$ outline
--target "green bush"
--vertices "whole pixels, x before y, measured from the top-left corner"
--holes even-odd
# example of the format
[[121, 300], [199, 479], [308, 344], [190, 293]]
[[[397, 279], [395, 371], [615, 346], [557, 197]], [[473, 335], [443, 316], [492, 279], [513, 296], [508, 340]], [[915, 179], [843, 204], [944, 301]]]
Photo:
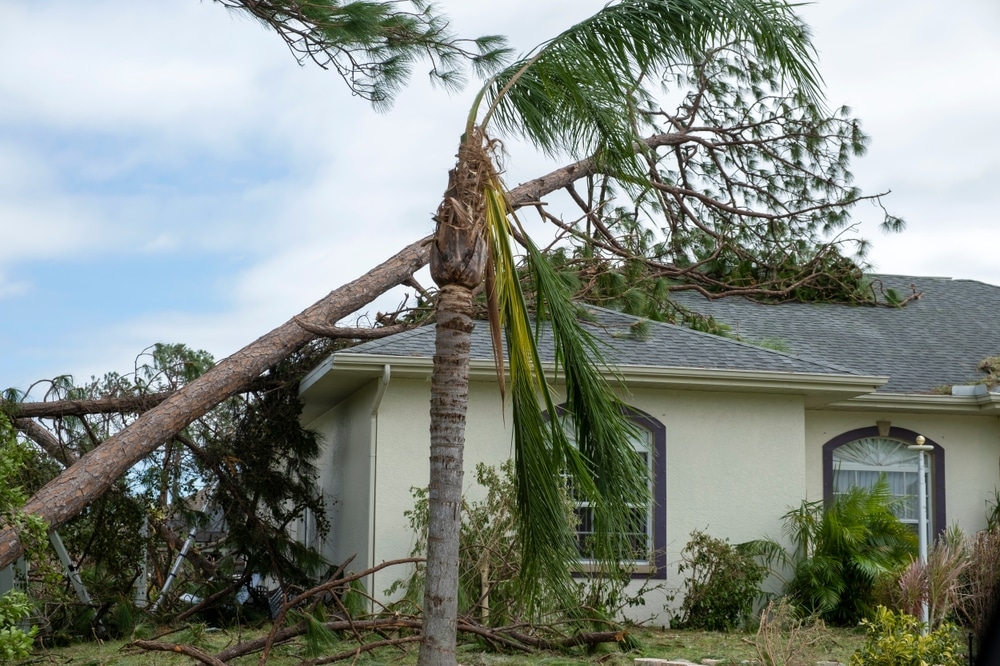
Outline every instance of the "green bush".
[[23, 592], [11, 591], [0, 598], [0, 663], [7, 663], [20, 662], [30, 655], [34, 638], [38, 631], [37, 627], [32, 627], [26, 631], [17, 625], [31, 614], [32, 606], [28, 598]]
[[916, 556], [917, 536], [892, 513], [893, 499], [884, 476], [872, 489], [854, 488], [829, 505], [818, 502], [803, 502], [801, 507], [784, 515], [785, 531], [795, 545], [795, 552], [789, 560], [794, 572], [786, 590], [806, 613], [817, 613], [828, 623], [851, 627], [870, 615], [875, 607], [875, 589], [884, 578], [896, 576]]
[[[459, 591], [459, 613], [475, 618], [482, 624], [495, 627], [523, 623], [552, 622], [554, 617], [569, 620], [568, 626], [589, 630], [596, 626], [603, 630], [618, 624], [614, 621], [626, 606], [640, 605], [648, 586], [646, 580], [633, 589], [629, 567], [625, 562], [615, 571], [574, 576], [574, 598], [568, 599], [535, 580], [526, 579], [522, 572], [521, 545], [515, 513], [515, 492], [513, 461], [507, 461], [499, 469], [479, 463], [476, 467], [476, 481], [486, 494], [481, 501], [463, 501], [461, 508]], [[385, 593], [392, 595], [404, 593], [394, 611], [418, 610], [424, 584], [425, 565], [420, 564], [407, 579], [395, 581]], [[413, 488], [415, 506], [404, 513], [417, 537], [411, 555], [425, 555], [428, 517], [428, 490]], [[566, 520], [575, 520], [572, 503], [566, 496]], [[623, 633], [622, 647], [634, 645]]]
[[751, 617], [754, 602], [759, 594], [759, 587], [767, 573], [767, 569], [755, 561], [753, 556], [739, 547], [696, 530], [691, 533], [691, 539], [681, 552], [682, 561], [678, 568], [679, 573], [687, 573], [684, 583], [684, 597], [680, 609], [680, 617], [671, 621], [671, 628], [679, 628], [727, 631], [742, 626]]
[[902, 613], [895, 613], [880, 605], [874, 612], [873, 619], [860, 622], [868, 634], [862, 647], [851, 656], [850, 666], [925, 666], [929, 664], [944, 666], [959, 666], [965, 663], [965, 657], [962, 653], [962, 642], [957, 628], [949, 623], [945, 623], [926, 635], [921, 635], [921, 622], [912, 616]]
[[[26, 499], [23, 489], [14, 482], [30, 455], [30, 450], [17, 441], [12, 427], [6, 417], [0, 413], [0, 523], [15, 526], [29, 547], [36, 549], [45, 536], [45, 525], [37, 517], [24, 515], [20, 510]], [[26, 594], [16, 591], [11, 591], [0, 597], [0, 663], [20, 661], [30, 654], [37, 627], [32, 627], [26, 631], [18, 625], [32, 613], [32, 605]]]

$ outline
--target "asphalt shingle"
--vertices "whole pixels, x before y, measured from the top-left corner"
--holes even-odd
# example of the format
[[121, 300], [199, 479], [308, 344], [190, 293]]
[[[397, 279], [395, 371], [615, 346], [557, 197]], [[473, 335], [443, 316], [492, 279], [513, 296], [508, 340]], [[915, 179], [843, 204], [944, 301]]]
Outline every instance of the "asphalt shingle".
[[[610, 366], [674, 367], [798, 373], [803, 374], [861, 374], [824, 361], [796, 356], [670, 324], [649, 322], [644, 336], [635, 334], [635, 327], [642, 319], [600, 308], [588, 308], [593, 318], [584, 323], [602, 345], [605, 359]], [[360, 353], [393, 356], [432, 357], [434, 350], [434, 327], [428, 326], [365, 343], [340, 353]], [[492, 359], [492, 352], [489, 340], [489, 330], [485, 322], [479, 322], [473, 332], [471, 356], [477, 359]], [[538, 351], [544, 363], [554, 360], [553, 338], [543, 330]]]
[[976, 367], [983, 358], [1000, 354], [1000, 287], [974, 281], [935, 277], [874, 275], [874, 288], [895, 289], [902, 297], [916, 292], [920, 297], [899, 308], [826, 304], [787, 303], [775, 305], [760, 304], [741, 297], [731, 297], [710, 301], [698, 294], [689, 292], [675, 295], [679, 303], [730, 326], [734, 335], [751, 342], [767, 339], [780, 342], [799, 358], [847, 367], [858, 373], [891, 377], [890, 381], [878, 391], [897, 393], [930, 393], [944, 386], [974, 382], [984, 376]]

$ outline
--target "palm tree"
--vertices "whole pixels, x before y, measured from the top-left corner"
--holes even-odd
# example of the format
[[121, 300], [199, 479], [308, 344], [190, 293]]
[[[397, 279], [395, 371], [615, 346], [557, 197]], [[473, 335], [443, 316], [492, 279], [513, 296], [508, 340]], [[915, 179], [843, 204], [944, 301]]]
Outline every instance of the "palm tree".
[[917, 542], [916, 534], [894, 514], [893, 510], [898, 501], [892, 494], [886, 478], [884, 474], [872, 488], [854, 487], [831, 503], [805, 502], [784, 516], [784, 530], [795, 546], [795, 551], [787, 561], [794, 567], [794, 574], [785, 591], [808, 612], [819, 615], [828, 622], [842, 626], [854, 626], [873, 611], [875, 606], [875, 589], [881, 578], [901, 571], [915, 557]]
[[556, 358], [565, 386], [565, 411], [571, 416], [575, 446], [562, 429], [534, 342], [533, 332], [517, 276], [511, 241], [517, 221], [509, 207], [493, 157], [496, 145], [487, 130], [524, 137], [548, 154], [568, 153], [575, 157], [593, 156], [601, 170], [638, 192], [648, 180], [639, 141], [645, 103], [652, 100], [656, 74], [668, 63], [693, 62], [720, 43], [737, 43], [779, 68], [790, 84], [817, 100], [820, 87], [807, 30], [788, 4], [780, 0], [622, 0], [566, 31], [490, 79], [475, 99], [436, 219], [435, 241], [431, 249], [431, 273], [440, 290], [437, 306], [436, 349], [431, 387], [431, 436], [428, 544], [421, 665], [454, 664], [457, 615], [459, 525], [473, 292], [485, 281], [491, 328], [501, 390], [505, 391], [501, 330], [506, 338], [514, 415], [515, 460], [525, 581], [543, 578], [552, 586], [567, 580], [577, 549], [564, 512], [562, 486], [566, 475], [574, 491], [588, 497], [600, 537], [593, 546], [595, 559], [611, 564], [627, 545], [613, 537], [625, 532], [626, 507], [644, 499], [648, 486], [628, 443], [630, 429], [614, 393], [592, 361], [600, 352], [581, 326], [560, 282], [522, 229], [518, 235], [533, 282], [537, 323], [546, 319], [555, 339]]

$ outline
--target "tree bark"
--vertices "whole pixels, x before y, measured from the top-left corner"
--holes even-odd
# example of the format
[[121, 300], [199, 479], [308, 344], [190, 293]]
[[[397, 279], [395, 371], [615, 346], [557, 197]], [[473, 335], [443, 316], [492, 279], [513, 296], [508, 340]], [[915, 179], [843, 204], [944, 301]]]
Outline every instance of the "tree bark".
[[[47, 522], [50, 530], [58, 528], [110, 488], [113, 483], [139, 461], [213, 407], [253, 383], [260, 374], [300, 349], [317, 336], [291, 320], [222, 361], [202, 376], [169, 396], [158, 406], [144, 413], [133, 423], [81, 458], [58, 477], [39, 490], [22, 509], [25, 513], [37, 515]], [[335, 290], [299, 315], [305, 321], [332, 324], [371, 302], [374, 298], [408, 278], [428, 261], [428, 238], [409, 245], [390, 259], [363, 276]], [[0, 531], [0, 567], [6, 566], [24, 552], [15, 529], [8, 526]]]
[[453, 666], [456, 662], [457, 598], [459, 567], [459, 543], [463, 472], [463, 454], [468, 392], [469, 363], [472, 329], [472, 289], [459, 285], [445, 285], [441, 290], [437, 306], [436, 345], [431, 382], [430, 479], [428, 495], [429, 514], [427, 564], [423, 613], [423, 638], [418, 661], [419, 666]]
[[80, 416], [92, 414], [143, 412], [163, 402], [172, 392], [168, 391], [141, 395], [78, 400], [62, 400], [42, 402], [14, 403], [0, 403], [0, 407], [14, 418], [56, 418], [68, 416]]

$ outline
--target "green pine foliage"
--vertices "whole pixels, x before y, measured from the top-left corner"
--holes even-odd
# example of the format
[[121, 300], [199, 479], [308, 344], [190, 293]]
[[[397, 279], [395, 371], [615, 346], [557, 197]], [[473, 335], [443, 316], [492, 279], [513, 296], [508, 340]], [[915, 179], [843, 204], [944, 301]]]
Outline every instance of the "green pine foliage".
[[[175, 597], [186, 592], [204, 598], [220, 593], [214, 608], [207, 609], [211, 622], [225, 621], [232, 615], [236, 581], [255, 572], [292, 587], [314, 582], [329, 566], [319, 555], [289, 537], [288, 526], [307, 510], [312, 511], [320, 537], [326, 530], [325, 506], [316, 482], [313, 464], [320, 448], [316, 435], [300, 427], [297, 382], [331, 346], [318, 342], [266, 373], [251, 390], [224, 402], [181, 432], [59, 530], [62, 538], [96, 606], [83, 607], [62, 580], [60, 565], [50, 547], [39, 548], [32, 560], [32, 596], [43, 600], [51, 639], [64, 640], [91, 636], [97, 628], [113, 636], [129, 632], [136, 623], [128, 618], [139, 612], [130, 603], [145, 560], [151, 571], [168, 571], [190, 527], [208, 528], [210, 516], [221, 511], [225, 520], [215, 542], [195, 544], [162, 608], [167, 614], [179, 610]], [[110, 373], [77, 386], [69, 376], [49, 381], [46, 400], [117, 398], [130, 400], [178, 389], [213, 367], [212, 355], [180, 344], [158, 344], [142, 352], [132, 374]], [[136, 414], [128, 412], [61, 417], [53, 430], [60, 446], [74, 458], [87, 452], [135, 420]], [[0, 500], [15, 491], [29, 495], [58, 474], [62, 467], [37, 448], [10, 441], [0, 463], [10, 465], [11, 483], [0, 484]], [[229, 604], [229, 610], [219, 616], [218, 608]]]
[[430, 3], [423, 0], [396, 1], [356, 0], [345, 2], [338, 0], [215, 0], [235, 12], [249, 15], [280, 36], [300, 63], [311, 61], [322, 68], [336, 71], [354, 94], [370, 102], [376, 109], [386, 110], [409, 78], [416, 63], [422, 60], [430, 61], [430, 79], [452, 90], [464, 84], [463, 63], [468, 63], [479, 76], [486, 75], [504, 64], [509, 54], [504, 37], [489, 35], [473, 39], [460, 39], [450, 31], [448, 20]]
[[[583, 215], [573, 224], [542, 214], [568, 234], [561, 259], [576, 276], [575, 284], [584, 296], [608, 300], [608, 306], [638, 315], [644, 300], [664, 302], [672, 291], [697, 289], [709, 294], [737, 293], [763, 301], [827, 301], [897, 305], [907, 296], [884, 289], [865, 278], [867, 242], [851, 235], [852, 213], [865, 199], [878, 201], [881, 195], [865, 195], [852, 184], [851, 161], [865, 153], [869, 139], [846, 106], [832, 111], [789, 83], [774, 63], [761, 58], [741, 43], [712, 48], [671, 65], [662, 74], [663, 85], [678, 102], [673, 109], [655, 98], [637, 100], [634, 121], [645, 136], [633, 135], [634, 145], [649, 146], [631, 157], [649, 176], [650, 183], [636, 191], [633, 181], [608, 168], [587, 180], [586, 191], [569, 190]], [[902, 231], [904, 221], [882, 210], [879, 214], [884, 231]], [[626, 207], [618, 203], [623, 189], [633, 199]]]

